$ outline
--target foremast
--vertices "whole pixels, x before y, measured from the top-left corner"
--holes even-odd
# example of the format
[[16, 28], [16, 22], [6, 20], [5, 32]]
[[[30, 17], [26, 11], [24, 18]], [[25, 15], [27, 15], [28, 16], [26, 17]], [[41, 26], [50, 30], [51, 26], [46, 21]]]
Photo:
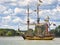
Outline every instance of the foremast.
[[29, 15], [29, 4], [27, 7], [27, 30], [29, 30], [29, 22], [30, 24]]

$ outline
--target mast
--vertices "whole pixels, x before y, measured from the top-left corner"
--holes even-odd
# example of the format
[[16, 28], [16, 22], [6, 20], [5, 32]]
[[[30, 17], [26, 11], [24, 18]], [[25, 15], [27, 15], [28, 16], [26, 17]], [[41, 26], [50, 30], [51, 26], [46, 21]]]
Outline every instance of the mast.
[[39, 11], [39, 6], [41, 5], [42, 1], [40, 0], [38, 0], [37, 5], [37, 9], [35, 10], [37, 13], [37, 25], [35, 27], [35, 35], [38, 36], [41, 34], [41, 29], [39, 24], [40, 22], [39, 23], [40, 19], [39, 14], [40, 9]]
[[39, 4], [37, 4], [37, 24], [39, 24], [39, 18], [40, 20], [39, 15]]
[[38, 25], [40, 20], [39, 13], [39, 8], [40, 4], [38, 4], [43, 2], [40, 0], [39, 1], [39, 3], [37, 3], [37, 23]]
[[29, 4], [27, 7], [27, 30], [29, 30], [29, 21], [30, 23], [29, 18]]

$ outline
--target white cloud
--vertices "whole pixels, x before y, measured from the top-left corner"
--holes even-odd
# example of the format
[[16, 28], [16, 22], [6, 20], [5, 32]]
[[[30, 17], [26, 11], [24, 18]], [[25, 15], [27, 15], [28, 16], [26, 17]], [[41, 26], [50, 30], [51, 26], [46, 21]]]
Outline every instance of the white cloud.
[[[59, 22], [60, 16], [60, 6], [58, 6], [54, 9], [50, 10], [43, 10], [39, 13], [41, 18], [42, 17], [45, 19], [46, 16], [49, 16], [51, 21], [49, 22], [54, 23], [57, 25], [55, 26], [51, 25], [50, 28], [53, 29], [57, 26], [60, 25], [60, 20]], [[54, 20], [55, 20], [55, 21], [54, 22]]]
[[[33, 12], [33, 10], [31, 9], [29, 9], [29, 14], [32, 14]], [[26, 9], [25, 13], [27, 14], [28, 12], [26, 8], [25, 11]]]
[[53, 3], [58, 0], [42, 0], [42, 1], [44, 5], [48, 5]]
[[40, 17], [44, 17], [45, 19], [46, 16], [50, 16], [51, 14], [51, 10], [41, 10], [39, 13]]
[[23, 20], [18, 17], [17, 17], [12, 21], [15, 23], [16, 23], [23, 22], [21, 21]]
[[57, 5], [57, 11], [59, 11], [60, 13], [60, 6]]
[[[26, 14], [27, 16], [28, 11], [27, 13], [27, 9], [21, 8], [15, 8], [14, 11], [15, 14], [22, 13], [25, 15]], [[30, 14], [34, 12], [33, 11], [32, 9], [29, 9], [29, 12]]]
[[11, 19], [11, 17], [9, 16], [5, 16], [7, 17], [3, 17], [3, 19]]
[[[24, 8], [19, 8], [19, 7], [16, 7], [13, 11], [12, 9], [8, 9], [8, 10], [6, 10], [8, 6], [8, 5], [16, 6], [17, 5], [17, 6], [27, 6], [28, 4], [33, 5], [36, 2], [37, 3], [38, 1], [37, 0], [32, 0], [32, 1], [31, 0], [0, 0], [0, 4], [2, 4], [2, 3], [4, 4], [7, 3], [8, 5], [4, 6], [3, 5], [0, 5], [0, 12], [3, 12], [4, 14], [8, 14], [8, 16], [2, 17], [2, 24], [6, 24], [3, 27], [9, 27], [12, 28], [11, 26], [7, 25], [10, 21], [14, 23], [19, 23], [20, 22], [20, 23], [27, 23], [27, 17], [24, 18], [24, 20], [21, 19], [21, 18], [17, 17], [17, 15], [16, 14], [21, 13], [22, 14], [22, 13], [27, 13], [27, 11], [26, 11], [27, 9], [24, 9]], [[40, 15], [41, 17], [45, 18], [48, 14], [51, 17], [51, 19], [57, 20], [60, 19], [59, 15], [58, 15], [58, 11], [60, 15], [60, 7], [58, 5], [57, 8], [51, 10], [43, 10], [40, 12]], [[42, 0], [43, 1], [43, 5], [49, 5], [55, 2], [56, 0]], [[30, 18], [30, 23], [33, 23], [34, 22], [34, 19]], [[23, 26], [21, 26], [22, 29], [26, 29], [28, 27], [23, 25]], [[60, 22], [56, 22], [57, 25], [59, 25], [60, 24]], [[32, 9], [30, 9], [30, 13], [33, 12]], [[15, 28], [17, 28], [16, 26], [13, 26], [13, 28], [15, 27]], [[42, 19], [41, 22], [43, 22]], [[52, 28], [53, 26], [50, 27]], [[58, 0], [59, 2], [60, 0]], [[32, 28], [32, 26], [30, 28]], [[35, 6], [37, 6], [35, 5]], [[11, 13], [13, 13], [11, 14]], [[55, 17], [53, 18], [53, 17]], [[7, 7], [6, 7], [7, 6]], [[26, 7], [25, 7], [26, 8]], [[14, 12], [13, 12], [14, 11]], [[25, 14], [24, 14], [25, 15]], [[27, 15], [27, 14], [26, 14]], [[9, 15], [10, 15], [10, 16]], [[15, 17], [16, 16], [16, 17]], [[23, 28], [22, 27], [23, 27]]]
[[23, 30], [27, 30], [27, 26], [25, 25], [19, 27], [21, 28], [19, 29]]
[[[33, 19], [30, 17], [29, 16], [30, 24], [35, 22], [34, 19]], [[27, 17], [26, 15], [23, 21], [25, 22], [21, 22], [27, 24]]]
[[13, 12], [13, 10], [11, 9], [7, 9], [9, 10], [6, 10], [2, 13], [7, 14], [12, 14]]
[[52, 25], [50, 26], [50, 30], [53, 29], [55, 29], [57, 27]]
[[17, 0], [0, 0], [0, 3], [8, 2], [12, 1], [13, 2], [19, 1]]
[[18, 1], [16, 0], [9, 0], [12, 1]]
[[0, 3], [10, 3], [10, 5], [17, 5], [17, 4], [21, 6], [25, 6], [26, 5], [30, 2], [33, 2], [29, 0], [0, 0]]
[[1, 5], [0, 6], [0, 13], [1, 13], [7, 9], [5, 6]]
[[[52, 24], [50, 27], [50, 29], [54, 29], [60, 25], [60, 22], [53, 22], [55, 21], [51, 22]], [[57, 26], [52, 25], [55, 24]]]
[[2, 17], [2, 24], [8, 24], [11, 20], [11, 16], [4, 16], [6, 17]]
[[15, 13], [20, 13], [21, 12], [20, 8], [15, 8], [14, 12], [15, 10]]
[[60, 0], [58, 0], [58, 4], [60, 4]]
[[17, 3], [21, 6], [25, 6], [31, 3], [33, 0], [32, 1], [30, 0], [22, 0]]
[[10, 5], [15, 6], [18, 4], [16, 3], [10, 3]]
[[22, 13], [26, 10], [25, 9], [21, 8], [15, 8], [14, 12], [17, 14], [18, 13]]
[[[37, 0], [31, 0], [33, 1], [29, 0], [0, 0], [0, 3], [9, 3], [10, 5], [17, 6], [15, 5], [22, 6], [27, 6], [28, 4], [31, 5], [35, 5], [33, 4], [34, 2], [37, 3], [39, 1]], [[55, 3], [53, 2], [58, 0], [42, 0], [44, 5], [47, 4], [45, 5], [50, 4]]]
[[[57, 18], [58, 20], [60, 15], [56, 15], [59, 14], [60, 14], [60, 7], [58, 5], [55, 9], [49, 10], [41, 10], [39, 13], [40, 17], [44, 17], [44, 19], [47, 15], [48, 16], [52, 18], [56, 20]], [[55, 18], [53, 18], [53, 17], [54, 17]]]
[[55, 22], [56, 26], [60, 25], [60, 22]]
[[0, 28], [6, 28], [13, 29], [17, 29], [13, 26], [9, 25], [1, 25]]

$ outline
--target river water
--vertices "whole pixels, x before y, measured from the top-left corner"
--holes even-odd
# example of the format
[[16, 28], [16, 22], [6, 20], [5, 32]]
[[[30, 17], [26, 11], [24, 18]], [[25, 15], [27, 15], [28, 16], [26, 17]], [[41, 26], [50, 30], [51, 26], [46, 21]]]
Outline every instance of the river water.
[[25, 40], [21, 37], [0, 37], [0, 45], [60, 45], [60, 38], [56, 38], [53, 40]]

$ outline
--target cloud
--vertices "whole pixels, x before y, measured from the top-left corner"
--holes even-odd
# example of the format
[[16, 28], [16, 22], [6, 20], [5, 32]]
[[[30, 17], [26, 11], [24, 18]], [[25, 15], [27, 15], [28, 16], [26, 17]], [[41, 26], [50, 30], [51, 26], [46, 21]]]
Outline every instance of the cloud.
[[3, 1], [5, 0], [0, 0], [0, 3], [3, 4], [7, 4], [8, 2], [8, 5], [14, 5], [12, 6], [17, 5], [24, 6], [28, 4], [28, 3], [33, 1], [28, 0], [7, 0]]
[[58, 4], [57, 6], [57, 11], [59, 11], [60, 13], [60, 6]]
[[[39, 1], [35, 0], [30, 1], [32, 0], [21, 0], [17, 3], [21, 6], [27, 6], [28, 4], [31, 5], [32, 4], [33, 6], [34, 1], [36, 3]], [[58, 0], [40, 0], [44, 3], [41, 4], [45, 5], [49, 5], [57, 1]]]
[[[29, 18], [30, 24], [34, 22], [35, 22], [34, 19], [33, 20], [30, 16]], [[27, 24], [27, 17], [26, 15], [23, 21], [25, 22], [21, 22]]]
[[24, 11], [24, 9], [16, 8], [15, 8], [14, 12], [17, 13], [22, 13], [20, 12]]
[[0, 13], [1, 13], [7, 9], [5, 6], [1, 5], [0, 6]]
[[9, 16], [5, 16], [7, 17], [3, 17], [3, 19], [11, 19], [11, 17]]
[[11, 9], [7, 9], [9, 10], [6, 10], [2, 13], [8, 15], [9, 15], [13, 13], [13, 10]]
[[17, 3], [21, 6], [26, 6], [32, 2], [34, 0], [30, 1], [32, 0], [22, 0]]
[[[50, 29], [54, 29], [58, 26], [60, 25], [60, 22], [56, 22], [52, 21], [51, 23], [53, 24], [50, 26]], [[52, 25], [55, 24], [56, 24], [56, 26]]]
[[[20, 14], [27, 15], [28, 11], [27, 13], [27, 9], [22, 8], [18, 8], [18, 7], [14, 9], [14, 13], [16, 14]], [[29, 9], [29, 12], [30, 14], [34, 12], [33, 11], [32, 9]]]
[[[41, 16], [42, 18], [48, 16], [53, 20], [58, 20], [60, 15], [59, 16], [60, 12], [60, 6], [57, 6], [57, 7], [51, 10], [41, 10], [39, 14], [40, 14], [40, 18]], [[53, 19], [53, 17], [54, 17], [54, 18]]]
[[6, 17], [2, 17], [2, 24], [8, 24], [11, 20], [11, 16], [4, 16]]
[[17, 29], [13, 26], [9, 25], [0, 25], [0, 28], [4, 28], [13, 29]]
[[19, 0], [0, 0], [0, 3], [4, 3], [7, 2], [5, 3], [10, 2], [15, 2]]
[[54, 3], [58, 0], [42, 0], [43, 4], [45, 5], [49, 5]]
[[17, 5], [16, 3], [10, 3], [10, 5], [14, 6], [18, 6]]
[[58, 4], [60, 5], [60, 0], [58, 0]]
[[21, 21], [23, 20], [18, 17], [16, 17], [13, 21], [14, 23], [18, 23], [23, 22]]
[[[5, 28], [8, 27], [9, 28], [9, 27], [12, 28], [12, 27], [16, 29], [19, 27], [15, 25], [17, 25], [20, 24], [21, 27], [21, 29], [27, 29], [27, 26], [26, 25], [24, 25], [24, 23], [27, 23], [27, 6], [29, 4], [30, 6], [29, 8], [30, 8], [30, 12], [29, 13], [30, 13], [30, 23], [36, 22], [36, 18], [37, 18], [36, 13], [33, 10], [36, 9], [36, 5], [38, 1], [37, 0], [33, 0], [31, 1], [31, 0], [0, 0], [0, 13], [1, 13], [1, 15], [0, 16], [1, 18], [0, 18], [0, 24], [1, 24], [1, 27], [5, 27]], [[59, 25], [60, 23], [59, 19], [60, 19], [60, 6], [59, 6], [60, 3], [59, 2], [60, 2], [60, 0], [58, 0], [58, 2], [57, 2], [57, 0], [42, 0], [43, 2], [40, 8], [41, 8], [41, 11], [39, 12], [39, 14], [41, 18], [41, 22], [44, 22], [45, 17], [48, 15], [50, 17], [50, 22], [52, 21], [54, 23], [55, 22], [56, 24]], [[33, 26], [30, 26], [30, 28], [33, 28]], [[51, 29], [53, 26], [51, 26]], [[52, 8], [51, 10], [50, 8]], [[57, 4], [57, 3], [59, 3]], [[42, 7], [42, 6], [44, 6]], [[54, 7], [54, 6], [56, 6]], [[46, 9], [46, 8], [48, 8]], [[1, 15], [3, 15], [1, 16]], [[25, 15], [23, 16], [23, 15]], [[11, 26], [13, 26], [11, 27]], [[44, 7], [44, 8], [43, 7]], [[3, 16], [4, 15], [4, 16]], [[22, 28], [23, 27], [23, 28]]]

